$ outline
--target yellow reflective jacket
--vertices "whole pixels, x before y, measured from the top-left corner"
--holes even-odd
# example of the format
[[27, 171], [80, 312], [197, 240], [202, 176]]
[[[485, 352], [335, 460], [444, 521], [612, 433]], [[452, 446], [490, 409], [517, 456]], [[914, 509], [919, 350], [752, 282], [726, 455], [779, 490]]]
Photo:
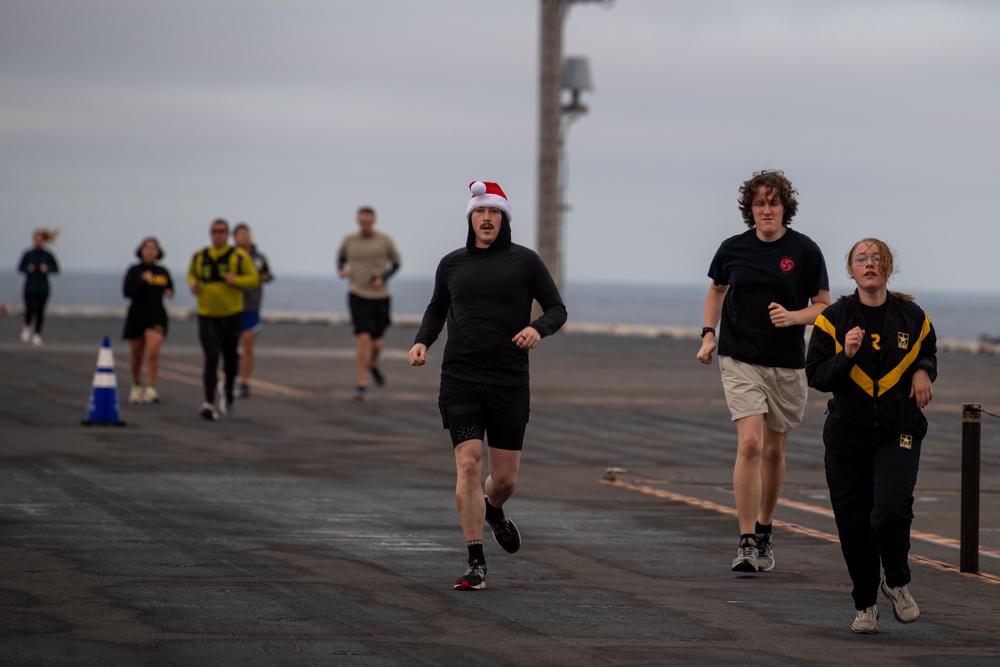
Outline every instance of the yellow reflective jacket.
[[[196, 252], [192, 257], [187, 276], [190, 285], [199, 284], [197, 296], [197, 311], [199, 315], [210, 317], [226, 317], [241, 313], [243, 309], [243, 290], [259, 287], [259, 276], [252, 260], [245, 251], [239, 248], [227, 245], [221, 248], [210, 246]], [[231, 285], [225, 281], [224, 276], [227, 272], [234, 275], [236, 281]]]

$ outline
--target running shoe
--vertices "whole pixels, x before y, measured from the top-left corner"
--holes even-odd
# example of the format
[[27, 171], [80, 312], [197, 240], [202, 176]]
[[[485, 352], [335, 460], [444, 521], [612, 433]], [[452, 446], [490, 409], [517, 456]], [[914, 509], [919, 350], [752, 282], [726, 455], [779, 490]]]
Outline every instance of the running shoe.
[[898, 621], [904, 623], [910, 623], [914, 621], [919, 617], [920, 613], [919, 607], [908, 590], [907, 585], [895, 587], [888, 587], [884, 576], [881, 581], [881, 591], [892, 601], [894, 614]]
[[856, 617], [851, 626], [851, 632], [858, 634], [875, 634], [877, 631], [877, 622], [879, 615], [877, 605], [873, 605], [865, 609], [856, 612]]
[[142, 398], [145, 403], [150, 404], [154, 403], [158, 403], [160, 398], [158, 393], [154, 386], [150, 385], [146, 385], [144, 389]]
[[199, 409], [200, 416], [209, 421], [214, 421], [219, 419], [219, 414], [215, 407], [207, 401], [202, 403]]
[[128, 400], [128, 404], [141, 404], [143, 401], [143, 393], [141, 385], [137, 384], [133, 384], [130, 390]]
[[731, 571], [752, 573], [758, 571], [757, 552], [758, 552], [756, 540], [752, 538], [746, 538], [741, 543], [738, 549], [738, 553], [731, 566]]
[[775, 563], [773, 554], [774, 550], [773, 543], [771, 539], [771, 533], [761, 533], [756, 535], [757, 543], [757, 566], [758, 570], [764, 572], [771, 571], [774, 567]]
[[20, 339], [22, 343], [29, 343], [31, 339], [32, 331], [29, 326], [24, 326], [21, 331], [20, 335]]
[[366, 401], [366, 388], [360, 386], [356, 388], [354, 395], [354, 401]]
[[[518, 530], [515, 524], [508, 518], [505, 517], [498, 522], [494, 522], [487, 518], [486, 521], [492, 530], [495, 540], [500, 547], [509, 553], [514, 553], [518, 551], [521, 545], [521, 538]], [[484, 502], [488, 502], [485, 495]]]
[[371, 374], [377, 386], [383, 386], [385, 383], [385, 377], [377, 367], [370, 369]]
[[37, 332], [31, 337], [31, 343], [33, 347], [37, 348], [41, 348], [43, 344], [43, 341], [41, 337]]
[[248, 383], [240, 383], [238, 389], [238, 397], [242, 399], [243, 398], [250, 398], [250, 389]]
[[485, 579], [487, 571], [487, 566], [469, 557], [469, 566], [464, 575], [457, 580], [454, 585], [454, 590], [482, 590], [486, 588], [486, 583]]

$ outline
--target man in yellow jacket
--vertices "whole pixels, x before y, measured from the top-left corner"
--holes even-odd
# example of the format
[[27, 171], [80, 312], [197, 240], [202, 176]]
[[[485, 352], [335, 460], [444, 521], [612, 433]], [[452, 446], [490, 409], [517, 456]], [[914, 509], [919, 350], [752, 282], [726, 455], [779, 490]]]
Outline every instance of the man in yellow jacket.
[[[229, 223], [221, 218], [213, 221], [210, 227], [211, 245], [193, 253], [187, 276], [191, 291], [197, 298], [197, 307], [200, 343], [204, 354], [203, 380], [205, 399], [199, 409], [201, 416], [207, 420], [217, 420], [221, 414], [225, 416], [232, 407], [235, 381], [239, 365], [238, 343], [242, 327], [243, 290], [259, 286], [259, 277], [252, 259], [240, 248], [229, 245]], [[222, 382], [217, 377], [220, 352], [223, 359], [225, 378]]]

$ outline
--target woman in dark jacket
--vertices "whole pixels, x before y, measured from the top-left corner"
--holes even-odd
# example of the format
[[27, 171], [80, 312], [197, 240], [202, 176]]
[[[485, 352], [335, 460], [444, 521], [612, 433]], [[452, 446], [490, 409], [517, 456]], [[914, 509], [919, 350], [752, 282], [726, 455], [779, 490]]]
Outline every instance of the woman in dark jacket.
[[20, 337], [22, 342], [29, 342], [36, 347], [42, 347], [41, 333], [44, 323], [45, 309], [50, 293], [49, 276], [60, 271], [55, 257], [45, 245], [54, 243], [59, 230], [38, 229], [33, 232], [33, 247], [24, 252], [19, 263], [19, 272], [26, 274], [23, 293], [24, 307], [24, 325]]
[[876, 603], [879, 587], [892, 603], [897, 620], [907, 623], [918, 619], [920, 609], [907, 588], [911, 578], [908, 564], [913, 498], [921, 446], [928, 424], [921, 410], [933, 399], [932, 383], [936, 378], [936, 334], [929, 318], [909, 295], [887, 290], [894, 268], [893, 253], [883, 241], [870, 238], [855, 243], [847, 257], [847, 271], [858, 287], [852, 295], [841, 297], [817, 318], [808, 348], [806, 371], [810, 387], [832, 393], [824, 432], [826, 474], [842, 550], [853, 584], [853, 596], [857, 612], [851, 631], [858, 633], [876, 632], [878, 611]]

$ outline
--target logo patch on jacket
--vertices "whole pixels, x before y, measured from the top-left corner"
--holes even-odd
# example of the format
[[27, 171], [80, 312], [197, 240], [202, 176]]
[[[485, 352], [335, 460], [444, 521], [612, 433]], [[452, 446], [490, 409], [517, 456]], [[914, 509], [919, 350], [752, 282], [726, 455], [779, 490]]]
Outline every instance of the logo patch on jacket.
[[784, 274], [791, 273], [795, 267], [795, 263], [793, 257], [784, 257], [780, 262], [780, 268]]
[[899, 348], [904, 350], [908, 349], [909, 345], [909, 334], [904, 332], [897, 332], [897, 343]]
[[902, 434], [900, 436], [900, 442], [899, 447], [907, 449], [912, 449], [913, 439], [912, 435]]

